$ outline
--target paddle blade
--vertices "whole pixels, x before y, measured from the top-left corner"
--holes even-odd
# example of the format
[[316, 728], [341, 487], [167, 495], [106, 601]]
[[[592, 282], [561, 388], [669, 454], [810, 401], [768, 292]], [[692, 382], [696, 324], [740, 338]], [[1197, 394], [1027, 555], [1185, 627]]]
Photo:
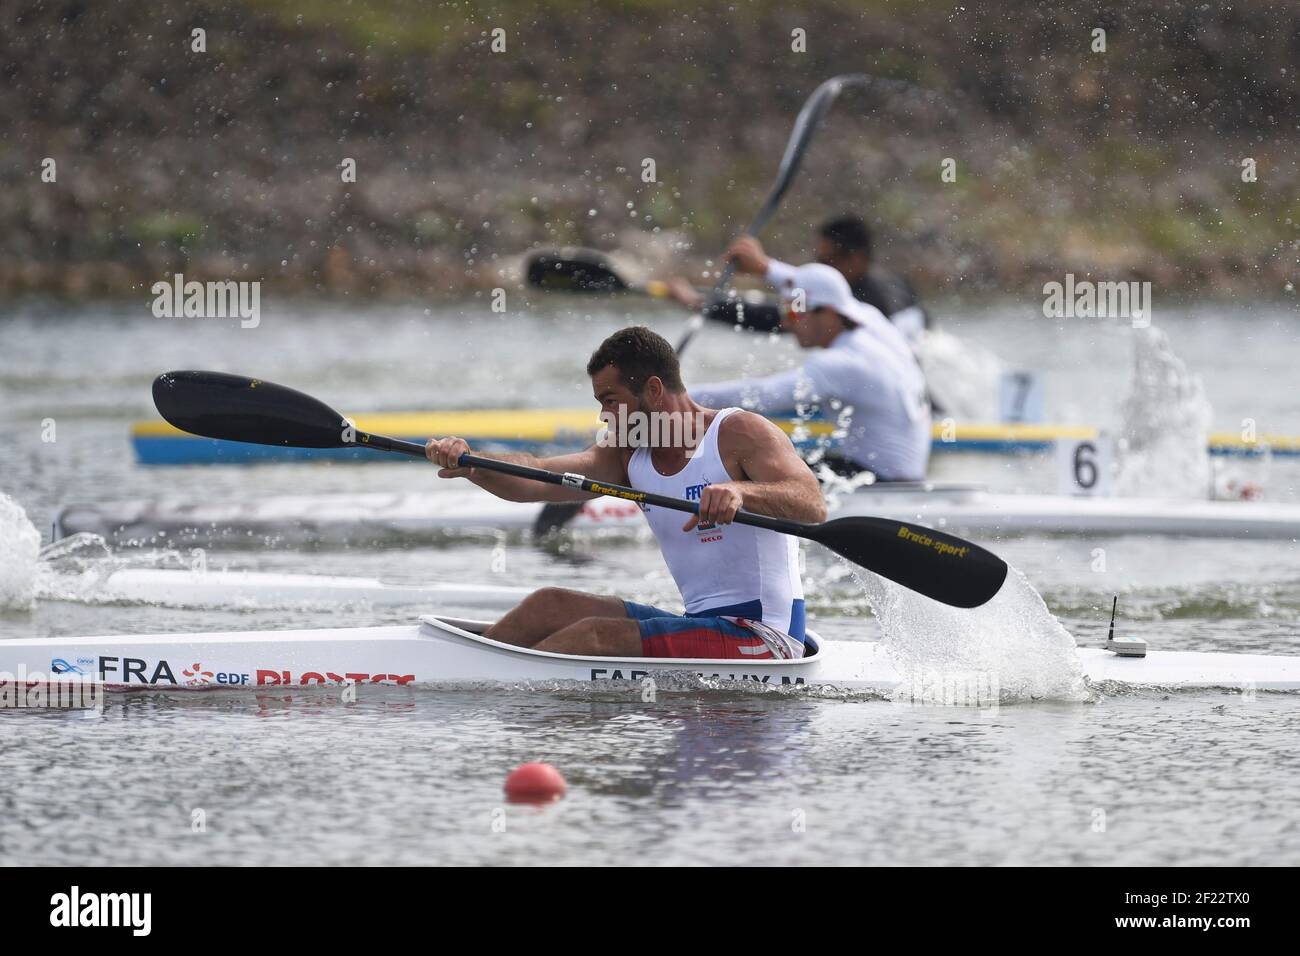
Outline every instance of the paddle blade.
[[313, 397], [274, 383], [226, 373], [203, 371], [173, 371], [158, 376], [153, 383], [154, 404], [163, 418], [177, 428], [202, 437], [259, 444], [314, 448], [345, 447], [344, 433], [351, 426], [340, 414]]
[[564, 249], [534, 252], [529, 258], [526, 267], [526, 279], [530, 285], [550, 291], [611, 293], [627, 291], [629, 287], [607, 258], [595, 250], [579, 249]]
[[1006, 563], [991, 552], [960, 538], [930, 529], [887, 519], [863, 516], [851, 516], [832, 520], [814, 528], [807, 536], [853, 562], [905, 587], [938, 601], [955, 607], [974, 608], [989, 601], [1002, 586], [1008, 571]]

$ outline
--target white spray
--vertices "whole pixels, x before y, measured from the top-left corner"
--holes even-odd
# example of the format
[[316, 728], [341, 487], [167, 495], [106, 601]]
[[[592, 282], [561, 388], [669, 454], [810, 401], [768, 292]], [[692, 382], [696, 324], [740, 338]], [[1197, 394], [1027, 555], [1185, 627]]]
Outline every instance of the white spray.
[[35, 596], [35, 580], [40, 542], [40, 536], [22, 508], [6, 494], [0, 492], [0, 609], [30, 609]]
[[993, 690], [993, 702], [1010, 703], [1045, 699], [1081, 701], [1089, 697], [1072, 636], [1065, 630], [1021, 572], [1011, 567], [1005, 584], [990, 602], [975, 609], [951, 608], [870, 574], [859, 575], [881, 625], [891, 660], [905, 679], [905, 687], [920, 688], [931, 698], [935, 687], [951, 687], [954, 680], [978, 691], [965, 700], [929, 700], [935, 703], [988, 703], [986, 691]]
[[1212, 411], [1200, 379], [1175, 355], [1164, 332], [1154, 327], [1134, 330], [1135, 362], [1132, 390], [1122, 406], [1123, 421], [1117, 449], [1118, 469], [1114, 492], [1119, 496], [1182, 498], [1205, 498], [1210, 488], [1211, 468], [1206, 448]]

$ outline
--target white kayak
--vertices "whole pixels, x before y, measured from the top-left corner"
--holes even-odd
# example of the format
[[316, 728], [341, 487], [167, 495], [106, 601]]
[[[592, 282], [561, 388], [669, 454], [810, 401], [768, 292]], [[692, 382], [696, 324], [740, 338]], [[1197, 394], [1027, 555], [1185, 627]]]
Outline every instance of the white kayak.
[[[895, 697], [909, 693], [905, 681], [880, 643], [810, 640], [812, 654], [796, 661], [581, 657], [523, 649], [481, 637], [488, 623], [427, 615], [411, 626], [128, 636], [72, 637], [0, 641], [0, 677], [33, 683], [79, 679], [119, 689], [257, 689], [355, 684], [378, 684], [411, 687], [445, 684], [636, 680], [658, 673], [694, 674], [709, 680], [750, 682], [773, 686], [830, 686], [851, 691], [867, 691]], [[1177, 689], [1224, 688], [1295, 691], [1300, 688], [1300, 657], [1215, 653], [1157, 652], [1145, 657], [1120, 657], [1102, 649], [1079, 648], [1083, 672], [1092, 682]]]
[[[534, 530], [543, 514], [542, 504], [505, 502], [476, 488], [460, 484], [430, 492], [402, 494], [377, 493], [279, 496], [238, 502], [212, 503], [159, 499], [64, 507], [54, 521], [53, 540], [79, 532], [91, 532], [119, 544], [230, 546], [267, 543], [360, 546]], [[1126, 534], [1190, 535], [1252, 539], [1300, 540], [1300, 505], [1283, 503], [1080, 497], [996, 493], [965, 484], [904, 483], [863, 487], [834, 501], [830, 516], [873, 515], [911, 522], [985, 540], [1033, 534], [1121, 535]], [[590, 499], [565, 527], [573, 532], [590, 534], [638, 532], [646, 528], [638, 504], [612, 498]]]
[[146, 604], [170, 607], [242, 607], [276, 608], [357, 603], [378, 606], [424, 606], [503, 611], [516, 605], [529, 593], [529, 589], [504, 585], [435, 582], [419, 585], [393, 585], [373, 578], [227, 570], [140, 569], [122, 568], [105, 575], [89, 571], [81, 575], [47, 575], [38, 597], [44, 600], [99, 604]]

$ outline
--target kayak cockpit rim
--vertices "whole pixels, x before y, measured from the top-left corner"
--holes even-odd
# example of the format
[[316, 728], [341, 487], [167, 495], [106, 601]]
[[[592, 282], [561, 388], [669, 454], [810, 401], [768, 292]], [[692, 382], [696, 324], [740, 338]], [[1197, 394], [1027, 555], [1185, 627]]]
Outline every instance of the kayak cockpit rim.
[[524, 657], [548, 658], [571, 662], [589, 662], [593, 664], [606, 664], [613, 659], [625, 664], [644, 664], [661, 670], [679, 665], [685, 670], [700, 667], [735, 666], [743, 661], [746, 668], [788, 667], [819, 663], [823, 656], [820, 637], [810, 630], [805, 633], [805, 656], [798, 659], [742, 659], [639, 657], [606, 657], [566, 654], [521, 647], [487, 638], [482, 633], [494, 622], [423, 614], [419, 619], [421, 635], [439, 640], [457, 640]]

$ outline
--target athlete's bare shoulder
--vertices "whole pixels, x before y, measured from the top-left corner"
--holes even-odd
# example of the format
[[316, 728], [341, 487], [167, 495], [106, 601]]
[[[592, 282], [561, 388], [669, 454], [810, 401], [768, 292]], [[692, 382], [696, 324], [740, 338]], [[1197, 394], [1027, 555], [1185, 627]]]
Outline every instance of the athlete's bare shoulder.
[[719, 427], [718, 436], [720, 453], [730, 450], [740, 451], [755, 447], [760, 447], [778, 439], [789, 445], [789, 440], [783, 431], [766, 417], [747, 410], [738, 410], [725, 418]]
[[791, 477], [811, 477], [811, 473], [797, 453], [789, 437], [778, 427], [763, 416], [747, 411], [739, 411], [725, 418], [718, 431], [718, 452], [732, 478], [736, 480], [779, 480]]

